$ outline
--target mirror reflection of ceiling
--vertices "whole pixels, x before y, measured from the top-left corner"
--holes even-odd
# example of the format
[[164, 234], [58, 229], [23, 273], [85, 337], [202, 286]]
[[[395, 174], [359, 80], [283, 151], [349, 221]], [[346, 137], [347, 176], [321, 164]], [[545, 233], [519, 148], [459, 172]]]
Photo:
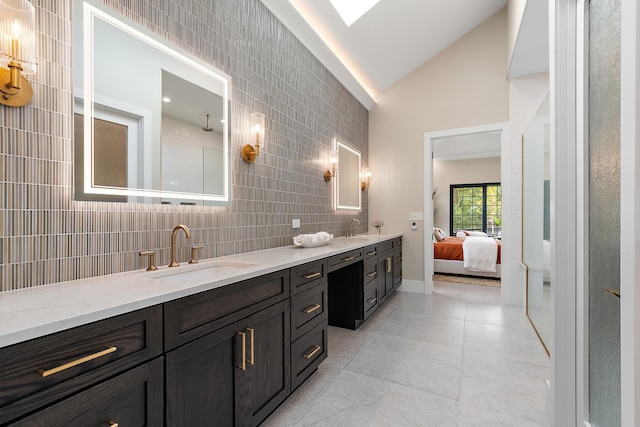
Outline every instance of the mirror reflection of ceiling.
[[209, 114], [209, 127], [218, 132], [223, 133], [223, 124], [221, 120], [223, 117], [223, 108], [224, 104], [221, 97], [204, 89], [203, 88], [175, 75], [166, 72], [162, 74], [162, 97], [172, 100], [168, 102], [163, 102], [162, 109], [162, 113], [202, 127], [206, 127], [206, 115]]
[[290, 29], [365, 106], [371, 107], [377, 96], [501, 9], [506, 6], [508, 0], [381, 0], [352, 25], [347, 26], [329, 0], [261, 0], [265, 5]]
[[487, 132], [483, 133], [459, 135], [433, 139], [433, 160], [437, 161], [458, 160], [491, 157], [500, 157], [501, 153], [501, 132]]

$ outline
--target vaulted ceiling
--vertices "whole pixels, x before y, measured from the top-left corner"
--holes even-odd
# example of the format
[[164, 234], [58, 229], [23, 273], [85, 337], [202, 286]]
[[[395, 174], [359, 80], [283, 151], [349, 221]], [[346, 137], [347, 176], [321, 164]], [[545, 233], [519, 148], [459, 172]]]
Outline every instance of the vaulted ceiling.
[[[330, 0], [261, 0], [265, 5], [288, 27], [368, 109], [374, 104], [376, 97], [508, 4], [506, 0], [380, 0], [365, 14], [348, 27], [342, 19]], [[537, 49], [535, 42], [546, 47], [544, 39], [538, 36], [546, 30], [535, 23], [528, 25], [534, 30], [532, 37], [524, 33], [518, 35], [518, 39], [525, 37], [529, 51]], [[528, 60], [524, 54], [525, 64], [510, 64], [509, 73], [525, 74]], [[540, 18], [540, 9], [531, 7], [537, 14], [536, 18]], [[537, 0], [529, 3], [548, 3]], [[356, 0], [342, 0], [352, 3]]]

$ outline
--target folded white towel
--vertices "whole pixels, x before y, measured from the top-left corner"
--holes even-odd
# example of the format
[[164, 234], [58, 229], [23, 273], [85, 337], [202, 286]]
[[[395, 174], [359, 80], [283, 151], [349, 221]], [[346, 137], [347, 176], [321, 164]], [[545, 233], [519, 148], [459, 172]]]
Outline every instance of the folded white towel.
[[326, 244], [335, 237], [333, 235], [323, 231], [313, 234], [304, 234], [293, 237], [293, 242], [295, 246], [302, 247], [314, 247], [321, 246]]

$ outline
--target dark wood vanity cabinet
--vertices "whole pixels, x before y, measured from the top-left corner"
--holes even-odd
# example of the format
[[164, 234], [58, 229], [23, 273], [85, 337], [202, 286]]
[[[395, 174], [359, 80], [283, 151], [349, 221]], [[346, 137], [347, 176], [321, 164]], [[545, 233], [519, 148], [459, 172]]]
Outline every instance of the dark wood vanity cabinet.
[[401, 238], [399, 238], [217, 288], [0, 349], [0, 426], [100, 426], [257, 426], [315, 371], [328, 354], [328, 324], [355, 329], [368, 318], [401, 282]]

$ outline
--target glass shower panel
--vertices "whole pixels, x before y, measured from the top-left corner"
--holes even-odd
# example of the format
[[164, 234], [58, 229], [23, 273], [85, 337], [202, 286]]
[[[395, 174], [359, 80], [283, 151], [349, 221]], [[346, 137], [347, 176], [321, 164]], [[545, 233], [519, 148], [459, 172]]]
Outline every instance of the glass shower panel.
[[589, 75], [588, 116], [589, 130], [588, 153], [589, 163], [589, 316], [589, 421], [593, 427], [611, 427], [620, 425], [620, 312], [619, 299], [607, 292], [605, 288], [620, 291], [620, 249], [619, 245], [620, 223], [620, 0], [591, 0], [590, 5], [589, 32]]

